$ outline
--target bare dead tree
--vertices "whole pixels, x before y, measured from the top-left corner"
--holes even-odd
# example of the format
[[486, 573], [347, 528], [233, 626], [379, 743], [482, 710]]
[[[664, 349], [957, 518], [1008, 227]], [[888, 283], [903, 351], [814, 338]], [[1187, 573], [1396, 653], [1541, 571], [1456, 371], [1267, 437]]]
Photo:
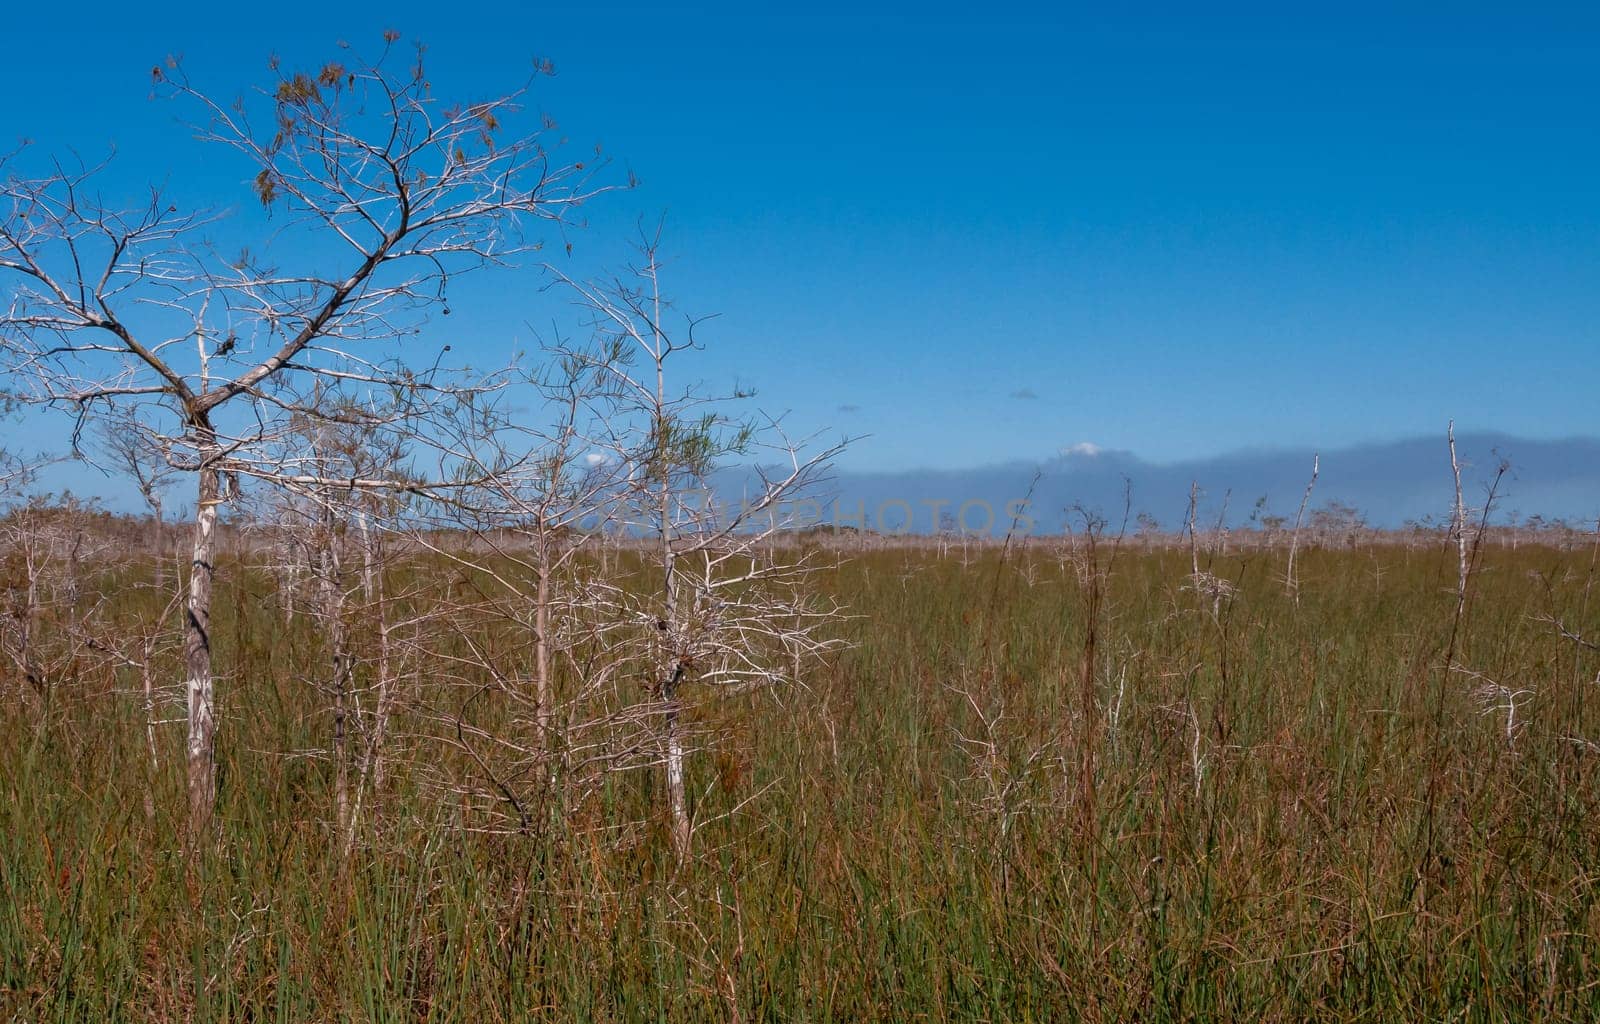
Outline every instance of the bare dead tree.
[[[517, 832], [535, 827], [532, 808], [547, 806], [551, 798], [581, 800], [593, 768], [604, 772], [617, 766], [602, 735], [616, 723], [612, 689], [620, 661], [613, 656], [616, 623], [597, 613], [597, 595], [613, 593], [615, 569], [603, 548], [627, 472], [613, 453], [626, 447], [615, 431], [615, 388], [607, 373], [616, 351], [577, 349], [559, 341], [547, 346], [538, 368], [514, 375], [518, 396], [534, 406], [510, 418], [483, 403], [469, 404], [435, 435], [478, 468], [475, 480], [432, 507], [432, 529], [410, 533], [408, 541], [453, 567], [470, 583], [471, 597], [455, 601], [439, 639], [470, 654], [451, 656], [452, 674], [467, 696], [452, 710], [439, 713], [471, 768], [469, 779], [449, 775], [439, 781], [464, 795], [509, 808]], [[485, 635], [503, 641], [484, 647]]]
[[[792, 501], [817, 483], [842, 444], [806, 456], [803, 443], [788, 439], [777, 421], [734, 418], [725, 403], [749, 395], [714, 396], [669, 387], [668, 369], [678, 355], [698, 347], [696, 329], [704, 320], [683, 319], [678, 330], [667, 323], [671, 308], [661, 289], [660, 230], [643, 235], [630, 273], [604, 286], [579, 283], [553, 271], [590, 315], [600, 350], [617, 355], [604, 370], [617, 387], [617, 423], [635, 425], [641, 438], [630, 444], [628, 430], [615, 431], [621, 442], [612, 454], [628, 470], [618, 511], [625, 533], [642, 538], [653, 551], [654, 585], [637, 594], [627, 589], [601, 592], [596, 599], [633, 625], [637, 642], [625, 655], [640, 660], [648, 673], [651, 708], [657, 729], [673, 848], [680, 862], [688, 857], [695, 827], [687, 793], [684, 690], [691, 684], [719, 694], [784, 683], [796, 664], [837, 648], [843, 642], [831, 632], [842, 611], [813, 595], [808, 585], [814, 557], [776, 542], [792, 525]], [[728, 501], [720, 473], [732, 459], [754, 460], [753, 476], [737, 503]]]
[[1212, 554], [1226, 557], [1228, 549], [1229, 530], [1228, 523], [1228, 512], [1231, 499], [1231, 489], [1227, 489], [1224, 493], [1215, 528], [1215, 543]]
[[[799, 668], [841, 642], [828, 631], [839, 610], [809, 593], [812, 558], [781, 537], [794, 523], [792, 501], [819, 478], [834, 449], [804, 457], [776, 422], [736, 420], [722, 408], [725, 398], [670, 387], [667, 363], [697, 345], [692, 320], [679, 331], [662, 322], [670, 309], [659, 288], [658, 239], [645, 238], [639, 263], [605, 286], [580, 283], [548, 267], [581, 308], [589, 338], [582, 346], [554, 339], [547, 371], [523, 380], [539, 399], [518, 423], [464, 420], [452, 445], [483, 468], [478, 481], [437, 506], [445, 529], [414, 535], [413, 541], [458, 570], [461, 584], [440, 637], [454, 652], [438, 659], [462, 695], [456, 707], [438, 716], [465, 761], [439, 778], [490, 819], [483, 827], [523, 832], [540, 827], [547, 807], [563, 806], [568, 831], [609, 774], [657, 767], [664, 774], [665, 809], [675, 856], [687, 858], [695, 829], [686, 770], [695, 740], [683, 693], [691, 686], [710, 696], [793, 682]], [[719, 484], [733, 459], [755, 461], [741, 501], [729, 503]]]
[[[1186, 531], [1188, 535], [1191, 558], [1191, 572], [1186, 587], [1210, 602], [1213, 620], [1218, 618], [1224, 601], [1236, 594], [1236, 588], [1232, 582], [1217, 575], [1210, 569], [1216, 552], [1215, 548], [1208, 552], [1207, 566], [1203, 568], [1199, 558], [1200, 545], [1197, 528], [1198, 501], [1201, 493], [1197, 481], [1191, 481], [1186, 519]], [[1227, 503], [1231, 495], [1230, 491], [1225, 494], [1218, 520], [1215, 536], [1219, 545], [1225, 543]]]
[[0, 517], [0, 655], [17, 675], [19, 700], [47, 713], [64, 685], [90, 676], [103, 668], [111, 649], [106, 640], [114, 631], [102, 620], [107, 600], [93, 579], [113, 547], [110, 537], [95, 527], [103, 516], [95, 504], [66, 495], [35, 494]]
[[49, 594], [51, 571], [59, 562], [61, 544], [47, 524], [52, 512], [49, 500], [37, 499], [11, 511], [0, 525], [0, 542], [4, 551], [4, 618], [0, 620], [0, 650], [15, 669], [20, 700], [47, 701], [54, 674], [44, 665], [39, 648], [40, 625], [46, 614], [46, 607], [57, 604]]
[[452, 501], [484, 472], [483, 468], [461, 468], [455, 480], [425, 482], [417, 456], [421, 448], [433, 462], [432, 475], [446, 477], [449, 464], [463, 455], [429, 431], [447, 426], [450, 417], [441, 410], [499, 388], [496, 379], [475, 384], [464, 382], [438, 388], [441, 405], [341, 393], [338, 385], [316, 380], [317, 393], [298, 403], [318, 413], [292, 417], [290, 431], [270, 457], [278, 472], [271, 480], [277, 526], [311, 583], [309, 607], [324, 644], [326, 672], [316, 679], [328, 715], [335, 816], [333, 827], [345, 852], [353, 850], [361, 814], [373, 789], [382, 789], [391, 719], [397, 697], [397, 632], [411, 623], [397, 621], [387, 579], [392, 549], [388, 539], [393, 534], [405, 535], [421, 500]]
[[[167, 621], [176, 606], [177, 596], [152, 617], [111, 605], [104, 594], [85, 603], [82, 595], [97, 590], [91, 576], [98, 561], [131, 552], [114, 550], [111, 540], [96, 529], [98, 509], [68, 495], [25, 494], [39, 470], [53, 459], [25, 459], [0, 449], [0, 615], [0, 653], [17, 673], [21, 696], [46, 704], [57, 683], [69, 674], [127, 669], [137, 673], [145, 726], [147, 752], [152, 773], [159, 765], [157, 734], [161, 688], [157, 681], [158, 663], [166, 653]], [[154, 817], [153, 799], [147, 790], [145, 808], [147, 817]], [[159, 575], [153, 586], [162, 589]]]
[[1298, 510], [1291, 536], [1291, 543], [1288, 557], [1285, 580], [1286, 592], [1298, 602], [1299, 583], [1296, 573], [1296, 558], [1301, 527], [1320, 469], [1320, 453], [1314, 453], [1312, 473]]
[[1465, 604], [1469, 569], [1469, 551], [1470, 543], [1467, 510], [1464, 501], [1461, 468], [1457, 453], [1452, 420], [1447, 424], [1447, 439], [1454, 484], [1454, 503], [1452, 507], [1451, 534], [1457, 544], [1459, 564], [1457, 593], [1458, 605]]
[[[1449, 673], [1460, 671], [1474, 674], [1456, 663], [1462, 646], [1464, 621], [1467, 613], [1472, 575], [1477, 566], [1490, 518], [1495, 508], [1500, 486], [1511, 466], [1503, 458], [1498, 464], [1495, 474], [1487, 487], [1482, 506], [1474, 509], [1465, 505], [1461, 474], [1461, 464], [1457, 456], [1452, 421], [1447, 426], [1447, 438], [1455, 487], [1451, 531], [1456, 540], [1459, 557], [1459, 577], [1453, 616], [1444, 655], [1445, 674], [1439, 686], [1439, 696], [1436, 706], [1436, 720], [1442, 724], [1444, 713], [1444, 692]], [[1475, 514], [1479, 518], [1475, 525], [1468, 520]], [[1514, 717], [1514, 706], [1507, 714]], [[1507, 698], [1514, 702], [1519, 695]]]
[[1199, 492], [1197, 481], [1191, 481], [1186, 519], [1186, 530], [1188, 534], [1191, 557], [1191, 579], [1199, 580], [1201, 573], [1196, 523]]
[[[317, 69], [291, 70], [272, 62], [269, 85], [232, 103], [191, 84], [178, 60], [169, 59], [152, 73], [157, 90], [201, 112], [195, 134], [251, 174], [253, 196], [277, 225], [247, 224], [237, 233], [258, 235], [258, 245], [224, 257], [208, 239], [226, 226], [220, 213], [189, 208], [159, 187], [128, 208], [100, 199], [103, 165], [50, 159], [30, 173], [26, 150], [0, 161], [0, 270], [11, 299], [0, 315], [0, 362], [19, 398], [69, 411], [80, 423], [113, 410], [145, 423], [170, 467], [195, 475], [194, 533], [186, 614], [189, 821], [192, 835], [210, 819], [215, 796], [215, 721], [210, 620], [217, 516], [242, 476], [277, 477], [279, 468], [260, 455], [264, 442], [284, 435], [290, 417], [321, 415], [284, 386], [307, 377], [392, 390], [420, 403], [431, 400], [437, 372], [409, 370], [402, 360], [432, 309], [448, 315], [448, 284], [463, 272], [506, 264], [540, 245], [527, 231], [533, 223], [559, 221], [593, 192], [584, 163], [557, 164], [547, 142], [552, 124], [511, 133], [526, 87], [484, 102], [447, 105], [435, 99], [420, 45], [408, 54], [391, 31], [375, 61], [346, 52]], [[391, 479], [355, 479], [351, 487], [394, 488]]]
[[557, 707], [554, 662], [570, 652], [561, 643], [556, 616], [573, 614], [574, 593], [584, 585], [573, 575], [589, 546], [606, 535], [601, 526], [613, 520], [625, 469], [616, 453], [624, 444], [616, 435], [614, 396], [610, 374], [619, 357], [617, 349], [578, 349], [558, 343], [550, 348], [550, 367], [526, 378], [548, 419], [548, 423], [513, 423], [500, 433], [500, 455], [484, 489], [504, 528], [520, 550], [498, 549], [524, 583], [515, 586], [519, 604], [530, 612], [523, 621], [533, 640], [532, 690], [533, 718], [540, 747], [549, 748], [558, 738], [552, 735]]

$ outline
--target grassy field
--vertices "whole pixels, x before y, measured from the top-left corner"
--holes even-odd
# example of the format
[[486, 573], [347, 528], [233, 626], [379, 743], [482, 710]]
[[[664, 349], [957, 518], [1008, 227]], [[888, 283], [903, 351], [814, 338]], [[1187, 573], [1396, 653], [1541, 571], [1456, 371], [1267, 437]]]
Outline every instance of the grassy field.
[[[698, 828], [692, 861], [674, 864], [649, 771], [620, 773], [581, 814], [544, 813], [527, 835], [478, 830], [476, 810], [425, 785], [427, 747], [403, 728], [398, 759], [351, 854], [332, 833], [327, 761], [288, 753], [327, 747], [328, 718], [312, 679], [323, 655], [308, 623], [278, 615], [266, 576], [226, 566], [215, 621], [222, 678], [220, 840], [191, 860], [181, 850], [181, 726], [163, 726], [155, 771], [128, 672], [88, 672], [40, 705], [7, 676], [0, 753], [0, 1013], [12, 1020], [303, 1021], [1496, 1020], [1600, 1018], [1600, 711], [1595, 701], [1600, 654], [1560, 635], [1548, 616], [1600, 638], [1593, 551], [1486, 545], [1458, 623], [1454, 548], [1435, 543], [1300, 552], [1300, 600], [1285, 597], [1281, 549], [1217, 555], [1210, 570], [1235, 588], [1216, 599], [1191, 587], [1188, 550], [1128, 547], [1115, 557], [1041, 545], [945, 554], [914, 547], [856, 553], [821, 580], [856, 613], [843, 627], [855, 646], [807, 673], [805, 688], [696, 702], [703, 743], [689, 765]], [[122, 568], [115, 600], [160, 604]], [[1504, 692], [1517, 704], [1508, 735]]]

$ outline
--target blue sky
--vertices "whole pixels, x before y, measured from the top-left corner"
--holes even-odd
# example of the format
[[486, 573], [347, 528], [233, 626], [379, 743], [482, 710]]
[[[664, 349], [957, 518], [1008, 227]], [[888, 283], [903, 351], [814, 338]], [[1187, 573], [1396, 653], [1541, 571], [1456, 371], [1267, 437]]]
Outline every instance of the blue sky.
[[[390, 25], [428, 43], [436, 94], [474, 98], [518, 84], [535, 54], [553, 59], [559, 74], [536, 85], [535, 101], [583, 148], [598, 141], [643, 184], [600, 201], [576, 241], [578, 270], [614, 261], [634, 220], [667, 213], [672, 288], [685, 311], [722, 313], [693, 372], [710, 383], [746, 381], [796, 428], [869, 435], [840, 461], [852, 469], [946, 468], [1049, 456], [1080, 441], [1170, 462], [1247, 448], [1327, 448], [1442, 432], [1445, 421], [1537, 439], [1595, 434], [1600, 371], [1600, 14], [1554, 7], [1407, 13], [1395, 7], [1205, 6], [1124, 8], [1013, 5], [771, 9], [655, 6], [505, 10], [399, 3], [382, 6], [289, 3], [226, 10], [220, 5], [30, 5], [7, 12], [9, 86], [0, 97], [0, 140], [31, 136], [42, 150], [120, 148], [108, 189], [162, 178], [195, 202], [246, 205], [245, 183], [186, 139], [171, 105], [147, 100], [150, 67], [169, 51], [183, 54], [193, 80], [228, 95], [265, 79], [268, 54], [310, 64], [333, 56], [337, 39], [368, 44]], [[526, 324], [559, 315], [528, 274], [484, 282], [456, 300], [453, 342], [491, 358], [529, 340]]]

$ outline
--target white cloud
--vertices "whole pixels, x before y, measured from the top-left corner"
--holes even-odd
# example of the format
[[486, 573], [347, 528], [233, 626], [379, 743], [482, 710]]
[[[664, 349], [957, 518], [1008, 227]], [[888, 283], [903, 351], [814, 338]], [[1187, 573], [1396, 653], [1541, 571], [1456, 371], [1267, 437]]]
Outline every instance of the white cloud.
[[1102, 453], [1104, 449], [1095, 443], [1084, 441], [1066, 447], [1061, 450], [1062, 455], [1075, 456], [1080, 456], [1092, 458]]
[[589, 467], [597, 467], [608, 463], [610, 460], [607, 454], [599, 452], [590, 452], [584, 456], [584, 460]]

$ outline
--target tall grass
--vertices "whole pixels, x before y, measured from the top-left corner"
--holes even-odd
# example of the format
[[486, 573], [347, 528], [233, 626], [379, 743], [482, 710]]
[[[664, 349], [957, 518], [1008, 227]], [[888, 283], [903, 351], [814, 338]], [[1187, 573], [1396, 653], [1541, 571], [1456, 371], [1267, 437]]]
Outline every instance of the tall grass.
[[[1600, 658], [1559, 636], [1544, 615], [1599, 633], [1588, 552], [1487, 548], [1457, 646], [1457, 665], [1528, 692], [1513, 737], [1474, 695], [1475, 678], [1444, 665], [1455, 604], [1453, 562], [1447, 551], [1385, 546], [1301, 552], [1299, 602], [1282, 595], [1282, 552], [1251, 551], [1212, 564], [1238, 591], [1218, 604], [1188, 588], [1187, 552], [1125, 550], [1107, 575], [1042, 545], [983, 552], [967, 563], [912, 548], [861, 554], [824, 579], [858, 614], [844, 626], [856, 645], [793, 691], [705, 701], [694, 709], [709, 741], [691, 762], [697, 855], [678, 870], [646, 774], [619, 774], [584, 828], [553, 818], [528, 835], [485, 834], [398, 763], [365, 841], [341, 857], [325, 760], [286, 754], [326, 747], [327, 721], [313, 687], [319, 643], [271, 611], [262, 576], [226, 572], [214, 623], [223, 659], [219, 843], [190, 859], [175, 840], [183, 807], [176, 733], [163, 736], [163, 769], [150, 769], [139, 702], [112, 689], [129, 681], [91, 677], [55, 689], [47, 709], [6, 698], [0, 755], [0, 1011], [17, 1020], [391, 1021], [654, 1020], [1490, 1020], [1599, 1018], [1600, 716], [1590, 699]], [[1102, 592], [1085, 674], [1091, 586]]]

